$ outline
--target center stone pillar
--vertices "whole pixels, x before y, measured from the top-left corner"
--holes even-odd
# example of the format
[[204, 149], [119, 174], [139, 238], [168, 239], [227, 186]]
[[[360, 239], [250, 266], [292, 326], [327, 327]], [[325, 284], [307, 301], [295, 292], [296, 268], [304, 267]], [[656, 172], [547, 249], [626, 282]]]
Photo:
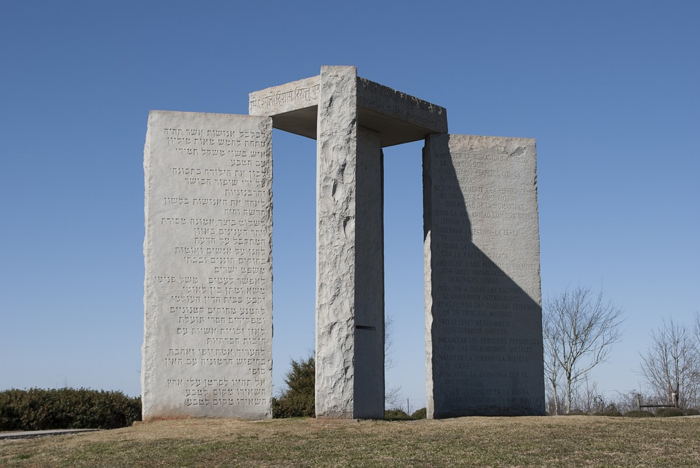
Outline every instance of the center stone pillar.
[[356, 68], [347, 66], [326, 66], [321, 68], [317, 126], [317, 255], [316, 338], [316, 417], [382, 418], [384, 409], [384, 292], [383, 255], [383, 160], [379, 133], [358, 126], [357, 81]]

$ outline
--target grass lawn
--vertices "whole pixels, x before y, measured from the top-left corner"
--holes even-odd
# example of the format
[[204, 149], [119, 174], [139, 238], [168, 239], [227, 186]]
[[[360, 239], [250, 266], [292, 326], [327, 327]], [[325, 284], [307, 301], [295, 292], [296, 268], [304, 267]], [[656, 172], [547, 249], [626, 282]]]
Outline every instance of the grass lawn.
[[57, 466], [118, 466], [131, 465], [154, 466], [193, 465], [256, 466], [316, 466], [495, 465], [518, 466], [528, 465], [683, 466], [700, 466], [700, 417], [640, 418], [569, 416], [565, 417], [541, 417], [495, 418], [475, 417], [444, 420], [399, 421], [365, 421], [294, 419], [254, 422], [230, 420], [196, 419], [154, 422], [127, 428], [84, 434], [0, 442], [0, 465]]

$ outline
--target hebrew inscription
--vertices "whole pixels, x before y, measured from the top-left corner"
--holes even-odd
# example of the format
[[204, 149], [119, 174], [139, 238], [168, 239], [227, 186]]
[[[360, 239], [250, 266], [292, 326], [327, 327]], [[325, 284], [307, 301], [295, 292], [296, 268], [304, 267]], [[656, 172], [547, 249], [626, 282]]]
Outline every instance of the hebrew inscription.
[[303, 108], [317, 106], [320, 94], [320, 78], [317, 76], [289, 83], [279, 87], [275, 87], [251, 93], [249, 97], [249, 110], [251, 115], [270, 115], [284, 113]]
[[145, 287], [145, 332], [142, 377], [144, 419], [196, 416], [256, 418], [270, 417], [271, 389], [272, 292], [271, 247], [271, 122], [270, 118], [233, 115], [154, 111], [150, 113], [144, 161], [146, 190]]
[[534, 139], [442, 135], [428, 138], [424, 154], [426, 313], [426, 334], [428, 377], [428, 417], [440, 417], [476, 414], [541, 414], [544, 410], [538, 228]]

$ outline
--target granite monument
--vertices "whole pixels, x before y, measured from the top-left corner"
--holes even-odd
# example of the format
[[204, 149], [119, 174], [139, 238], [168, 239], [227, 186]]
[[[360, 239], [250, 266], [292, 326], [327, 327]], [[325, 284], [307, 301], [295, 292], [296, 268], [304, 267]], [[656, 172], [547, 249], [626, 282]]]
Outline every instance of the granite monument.
[[237, 417], [254, 419], [271, 417], [272, 268], [271, 261], [272, 193], [271, 118], [237, 115], [152, 111], [149, 116], [144, 162], [145, 182], [145, 320], [142, 371], [143, 419], [187, 417]]
[[145, 333], [142, 376], [145, 419], [194, 416], [270, 418], [272, 310], [271, 299], [271, 131], [273, 127], [317, 140], [316, 416], [340, 418], [383, 418], [384, 405], [383, 147], [425, 139], [423, 158], [427, 413], [430, 418], [483, 414], [544, 414], [535, 141], [531, 139], [449, 135], [446, 109], [358, 76], [354, 66], [323, 66], [319, 75], [249, 93], [249, 116], [156, 111], [150, 114], [145, 154], [146, 194], [146, 230]]

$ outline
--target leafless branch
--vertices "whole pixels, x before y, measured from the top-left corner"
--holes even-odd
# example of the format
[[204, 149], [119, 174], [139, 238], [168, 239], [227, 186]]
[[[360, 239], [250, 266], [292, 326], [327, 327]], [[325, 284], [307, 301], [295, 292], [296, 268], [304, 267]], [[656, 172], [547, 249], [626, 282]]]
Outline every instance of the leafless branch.
[[622, 321], [622, 312], [610, 302], [605, 300], [602, 292], [595, 295], [587, 288], [576, 288], [564, 292], [559, 296], [546, 302], [544, 312], [545, 371], [549, 384], [555, 388], [559, 369], [564, 377], [566, 400], [565, 398], [566, 413], [570, 412], [573, 398], [577, 384], [596, 366], [607, 359], [612, 345], [620, 340], [620, 325]]
[[663, 321], [663, 325], [652, 333], [652, 342], [646, 354], [642, 356], [642, 372], [656, 397], [668, 403], [674, 403], [673, 393], [677, 395], [679, 405], [684, 408], [691, 402], [695, 402], [700, 395], [700, 355], [697, 343], [689, 330], [669, 319], [669, 321]]

